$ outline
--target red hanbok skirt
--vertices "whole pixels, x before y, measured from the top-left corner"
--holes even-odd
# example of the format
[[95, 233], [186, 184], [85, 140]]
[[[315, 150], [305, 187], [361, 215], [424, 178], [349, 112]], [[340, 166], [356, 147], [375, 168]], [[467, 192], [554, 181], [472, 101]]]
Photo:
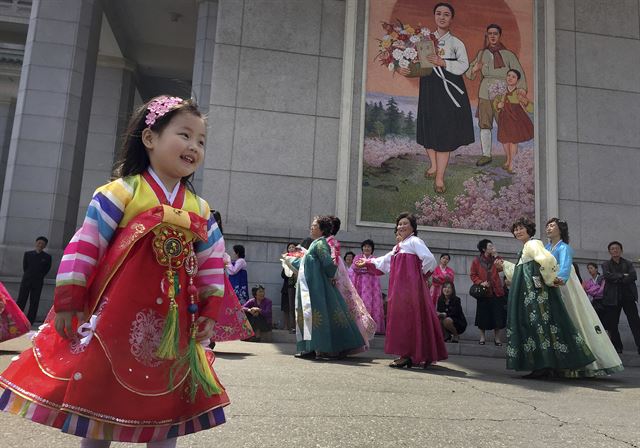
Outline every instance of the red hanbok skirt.
[[3, 284], [0, 281], [0, 299], [4, 304], [4, 311], [0, 315], [0, 342], [1, 342], [15, 338], [27, 333], [32, 326], [24, 314], [13, 300]]
[[[167, 268], [158, 264], [152, 249], [153, 231], [142, 236], [131, 233], [131, 224], [115, 236], [93, 279], [88, 295], [97, 294], [96, 307], [89, 306], [89, 313], [96, 317], [91, 339], [82, 343], [61, 338], [56, 332], [51, 317], [33, 339], [33, 348], [22, 353], [0, 376], [0, 386], [6, 389], [0, 398], [0, 409], [26, 417], [36, 422], [58, 428], [64, 432], [87, 438], [128, 442], [145, 442], [177, 437], [213, 427], [225, 422], [223, 407], [230, 403], [222, 385], [220, 393], [207, 396], [199, 388], [191, 399], [188, 366], [178, 368], [175, 360], [158, 359], [156, 355], [169, 305], [161, 283]], [[183, 268], [175, 271], [181, 287], [176, 298], [180, 328], [179, 354], [185, 353], [189, 338], [190, 316], [187, 311], [187, 274]], [[210, 366], [214, 361], [214, 352], [207, 350], [206, 354]], [[123, 256], [113, 252], [124, 248], [129, 251]], [[112, 266], [115, 272], [105, 271], [104, 266]], [[134, 244], [130, 243], [134, 237], [140, 239]], [[105, 285], [95, 289], [96, 283]]]
[[530, 117], [520, 104], [513, 104], [505, 100], [504, 107], [497, 117], [498, 130], [497, 133], [497, 140], [501, 143], [519, 143], [531, 140], [534, 136], [534, 128]]
[[420, 259], [414, 254], [398, 253], [392, 258], [389, 282], [387, 312], [387, 322], [385, 342], [385, 353], [411, 358], [414, 364], [426, 363], [430, 364], [440, 360], [446, 360], [448, 356], [442, 333], [441, 325], [430, 297], [429, 289], [422, 275]]

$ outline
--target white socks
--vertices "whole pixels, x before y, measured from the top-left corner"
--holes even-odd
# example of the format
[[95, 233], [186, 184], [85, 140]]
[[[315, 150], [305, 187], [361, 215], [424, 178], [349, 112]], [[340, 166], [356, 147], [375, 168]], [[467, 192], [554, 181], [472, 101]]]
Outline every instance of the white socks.
[[480, 129], [480, 138], [483, 155], [487, 157], [491, 157], [492, 141], [492, 129]]

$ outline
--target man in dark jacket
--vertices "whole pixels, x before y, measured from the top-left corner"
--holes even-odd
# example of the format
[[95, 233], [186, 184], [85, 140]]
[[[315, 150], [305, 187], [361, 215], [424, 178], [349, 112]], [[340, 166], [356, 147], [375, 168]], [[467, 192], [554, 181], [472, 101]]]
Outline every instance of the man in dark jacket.
[[623, 248], [621, 243], [614, 241], [607, 246], [612, 259], [602, 264], [603, 273], [605, 284], [602, 301], [606, 308], [607, 317], [603, 323], [608, 331], [612, 342], [618, 353], [622, 353], [623, 347], [618, 328], [621, 310], [624, 310], [639, 353], [640, 355], [640, 318], [637, 307], [638, 293], [635, 282], [637, 278], [633, 264], [628, 260], [622, 258]]
[[41, 236], [36, 239], [35, 250], [25, 252], [23, 259], [23, 275], [20, 287], [17, 303], [20, 308], [24, 311], [28, 300], [30, 303], [27, 318], [33, 324], [37, 316], [39, 302], [44, 280], [44, 278], [51, 268], [51, 256], [44, 251], [49, 240], [43, 236]]

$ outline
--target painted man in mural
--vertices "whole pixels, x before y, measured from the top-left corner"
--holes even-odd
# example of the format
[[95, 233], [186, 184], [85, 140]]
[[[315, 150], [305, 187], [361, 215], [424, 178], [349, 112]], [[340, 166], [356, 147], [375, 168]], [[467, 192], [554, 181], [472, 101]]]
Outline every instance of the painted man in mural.
[[476, 162], [476, 166], [483, 166], [492, 162], [492, 130], [496, 112], [492, 104], [494, 97], [500, 93], [504, 93], [504, 81], [509, 70], [517, 70], [521, 75], [518, 84], [519, 95], [526, 96], [527, 89], [525, 75], [518, 57], [501, 43], [502, 27], [496, 24], [489, 24], [486, 29], [484, 48], [479, 51], [466, 72], [467, 79], [474, 80], [477, 76], [481, 76], [477, 113], [482, 151], [482, 155]]

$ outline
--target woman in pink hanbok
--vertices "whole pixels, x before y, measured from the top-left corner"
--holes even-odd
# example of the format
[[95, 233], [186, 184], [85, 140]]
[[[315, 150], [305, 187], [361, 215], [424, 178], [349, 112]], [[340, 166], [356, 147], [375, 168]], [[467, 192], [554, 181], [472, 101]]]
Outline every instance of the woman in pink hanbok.
[[435, 258], [421, 239], [417, 237], [417, 223], [415, 215], [404, 212], [396, 218], [396, 232], [400, 240], [393, 250], [382, 257], [367, 260], [362, 259], [357, 262], [357, 267], [389, 272], [389, 295], [385, 347], [385, 353], [401, 356], [390, 364], [390, 367], [401, 368], [423, 363], [425, 368], [432, 363], [448, 358], [440, 322], [432, 303], [426, 279], [436, 267]]
[[358, 350], [353, 351], [348, 354], [352, 354], [369, 349], [369, 342], [375, 335], [377, 326], [376, 322], [369, 313], [361, 297], [352, 282], [345, 264], [340, 254], [340, 242], [334, 237], [339, 232], [341, 223], [340, 219], [334, 216], [329, 216], [333, 224], [332, 234], [326, 239], [331, 249], [331, 256], [338, 269], [334, 278], [336, 287], [344, 299], [366, 345]]
[[18, 337], [30, 331], [31, 325], [27, 318], [13, 300], [3, 284], [0, 281], [0, 342]]
[[435, 306], [436, 306], [442, 290], [442, 286], [447, 282], [454, 283], [455, 274], [452, 268], [447, 267], [450, 261], [450, 255], [447, 253], [443, 253], [440, 257], [440, 262], [433, 272], [431, 279], [432, 283], [431, 289], [430, 291], [432, 300]]
[[359, 260], [372, 259], [375, 246], [373, 240], [367, 239], [361, 243], [362, 254], [356, 255], [350, 271], [351, 280], [358, 293], [362, 299], [367, 310], [375, 321], [377, 327], [376, 334], [385, 334], [385, 319], [380, 282], [378, 277], [382, 273], [375, 272], [371, 272], [366, 268], [358, 268], [355, 263]]

